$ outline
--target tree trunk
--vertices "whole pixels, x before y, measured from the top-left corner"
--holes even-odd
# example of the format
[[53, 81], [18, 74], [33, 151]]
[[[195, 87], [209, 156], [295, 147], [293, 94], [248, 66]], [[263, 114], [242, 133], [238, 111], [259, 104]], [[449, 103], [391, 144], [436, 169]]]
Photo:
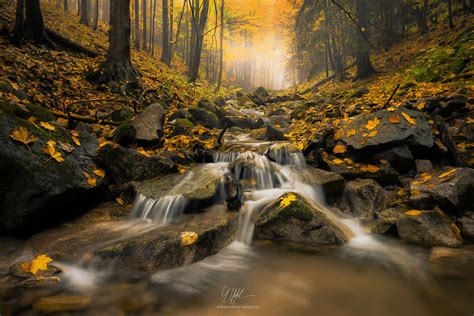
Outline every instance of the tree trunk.
[[89, 26], [89, 0], [81, 0], [81, 6], [80, 23], [81, 23], [87, 26]]
[[170, 59], [170, 64], [171, 62], [171, 57], [173, 54], [173, 37], [174, 27], [173, 23], [174, 17], [174, 2], [173, 0], [169, 0], [169, 47], [170, 53], [169, 51]]
[[140, 17], [139, 10], [140, 12], [139, 0], [135, 0], [135, 5], [134, 10], [135, 15], [134, 19], [135, 23], [135, 39], [134, 43], [135, 49], [139, 50], [140, 48], [140, 30], [139, 15]]
[[225, 0], [222, 0], [220, 14], [220, 25], [221, 23], [220, 30], [220, 37], [219, 58], [219, 69], [217, 83], [216, 91], [217, 93], [220, 89], [222, 83], [223, 67], [223, 55], [224, 49], [223, 51], [224, 35], [224, 22], [225, 4]]
[[147, 2], [146, 0], [142, 0], [142, 17], [143, 15], [142, 22], [142, 46], [143, 50], [147, 50]]
[[17, 0], [16, 15], [15, 24], [13, 32], [13, 36], [12, 40], [13, 44], [18, 46], [22, 44], [23, 39], [24, 35], [25, 22], [25, 18], [24, 14], [25, 10], [25, 5], [24, 0]]
[[41, 11], [40, 2], [39, 0], [19, 0], [17, 4], [15, 25], [13, 39], [14, 44], [19, 45], [25, 40], [31, 39], [37, 45], [44, 47], [54, 46], [53, 44], [46, 35]]
[[70, 11], [69, 10], [69, 4], [68, 0], [64, 0], [63, 3], [65, 13], [66, 12]]
[[452, 29], [454, 28], [453, 18], [452, 5], [452, 0], [448, 0], [448, 18], [449, 28]]
[[108, 23], [110, 23], [110, 0], [103, 0], [103, 5], [102, 18], [103, 22]]
[[130, 80], [136, 80], [136, 73], [131, 63], [130, 50], [130, 32], [131, 26], [130, 15], [130, 0], [111, 0], [110, 5], [110, 12], [111, 10], [110, 20], [111, 28], [109, 32], [109, 47], [106, 60], [101, 66], [99, 82]]
[[93, 29], [97, 31], [99, 19], [99, 0], [95, 0], [94, 15], [94, 22]]
[[[199, 19], [198, 27], [196, 31], [196, 37], [194, 45], [193, 54], [191, 59], [191, 63], [189, 69], [189, 78], [191, 82], [195, 82], [198, 77], [202, 48], [204, 36], [204, 31], [208, 16], [209, 8], [209, 0], [203, 0], [203, 4]], [[198, 1], [196, 1], [196, 13], [198, 13], [198, 7], [199, 9]], [[199, 14], [195, 14], [196, 16]]]
[[170, 51], [169, 30], [170, 26], [169, 25], [169, 21], [168, 0], [162, 0], [162, 52], [161, 61], [166, 64], [170, 66]]
[[366, 32], [368, 25], [367, 21], [369, 20], [368, 15], [368, 11], [366, 0], [357, 0], [356, 3], [356, 7], [357, 23], [356, 27], [357, 39], [357, 43], [356, 62], [357, 70], [356, 79], [362, 79], [367, 77], [374, 73], [375, 71], [370, 61], [370, 44], [368, 41], [367, 33]]

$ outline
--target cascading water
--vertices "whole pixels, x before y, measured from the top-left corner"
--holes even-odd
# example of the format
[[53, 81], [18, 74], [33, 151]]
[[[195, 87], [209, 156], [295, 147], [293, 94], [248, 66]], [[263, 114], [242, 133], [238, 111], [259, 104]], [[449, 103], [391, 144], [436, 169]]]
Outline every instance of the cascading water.
[[177, 195], [165, 196], [158, 199], [148, 198], [140, 194], [135, 199], [132, 211], [132, 217], [138, 219], [146, 221], [150, 221], [159, 225], [166, 225], [183, 213], [187, 203], [187, 199], [181, 195]]

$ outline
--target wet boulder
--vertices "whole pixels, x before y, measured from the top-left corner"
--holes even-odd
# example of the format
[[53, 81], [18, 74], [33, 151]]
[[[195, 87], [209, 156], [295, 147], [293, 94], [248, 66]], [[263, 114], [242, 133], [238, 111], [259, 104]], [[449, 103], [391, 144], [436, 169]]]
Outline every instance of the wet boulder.
[[417, 244], [428, 246], [437, 246], [458, 247], [462, 245], [462, 240], [459, 234], [458, 228], [449, 217], [438, 211], [417, 211], [415, 210], [404, 213], [397, 222], [397, 230], [400, 237], [404, 240]]
[[[368, 114], [362, 114], [357, 116], [339, 132], [342, 141], [347, 145], [357, 150], [383, 146], [391, 146], [399, 144], [405, 144], [410, 146], [430, 148], [434, 145], [434, 140], [431, 128], [422, 112], [411, 110], [401, 107], [393, 111], [383, 110]], [[350, 130], [356, 130], [355, 134], [346, 132]]]
[[372, 160], [375, 161], [385, 160], [389, 162], [391, 166], [395, 168], [398, 172], [405, 173], [409, 171], [413, 168], [415, 164], [415, 160], [413, 155], [409, 147], [405, 145], [401, 145], [403, 146], [398, 146], [382, 150], [378, 152], [373, 153]]
[[281, 127], [277, 125], [274, 125], [268, 124], [265, 133], [266, 137], [266, 140], [271, 141], [277, 141], [288, 140], [288, 138], [284, 135], [287, 133], [287, 129]]
[[375, 180], [369, 179], [358, 179], [356, 180], [347, 182], [344, 193], [343, 201], [345, 205], [351, 213], [358, 217], [366, 217], [373, 218], [385, 209], [385, 191]]
[[148, 145], [160, 142], [163, 136], [164, 129], [165, 111], [161, 105], [157, 103], [150, 105], [143, 110], [135, 119], [125, 123], [118, 127], [114, 136], [116, 141], [121, 144], [136, 143]]
[[460, 228], [463, 239], [470, 242], [474, 242], [474, 212], [473, 214], [472, 212], [467, 214], [459, 219], [458, 218], [458, 223]]
[[214, 113], [198, 107], [194, 107], [189, 109], [189, 112], [197, 123], [202, 125], [207, 128], [219, 128], [222, 126], [221, 125], [218, 118]]
[[321, 187], [324, 191], [324, 193], [328, 196], [340, 195], [344, 190], [345, 184], [345, 179], [339, 174], [320, 169], [310, 167], [303, 171], [303, 182], [309, 184], [313, 186]]
[[259, 87], [255, 90], [254, 95], [255, 95], [262, 98], [269, 97], [270, 95], [267, 90], [263, 87]]
[[55, 296], [44, 297], [35, 302], [32, 307], [34, 311], [47, 314], [55, 313], [59, 313], [74, 312], [83, 310], [87, 308], [91, 303], [92, 299], [88, 296], [71, 295], [63, 294], [53, 295]]
[[181, 196], [187, 201], [186, 210], [194, 210], [202, 208], [220, 200], [225, 200], [232, 209], [240, 208], [242, 196], [238, 181], [234, 181], [233, 176], [229, 172], [225, 164], [220, 166], [208, 165], [197, 165], [187, 172], [183, 174], [172, 174], [140, 182], [133, 182], [132, 184], [136, 193], [152, 199], [158, 199], [168, 196]]
[[421, 208], [429, 208], [435, 206], [439, 206], [444, 210], [452, 213], [459, 214], [466, 209], [472, 209], [472, 204], [474, 201], [473, 189], [474, 191], [474, 169], [468, 168], [458, 168], [446, 167], [432, 174], [423, 174], [414, 179], [411, 183], [410, 188], [411, 190], [410, 203], [416, 207]]
[[106, 174], [111, 180], [117, 184], [121, 184], [133, 181], [138, 181], [150, 179], [162, 175], [169, 174], [175, 171], [174, 164], [170, 159], [157, 156], [152, 156], [148, 157], [140, 153], [135, 150], [112, 144], [108, 144], [99, 149], [99, 163], [106, 172]]
[[223, 125], [229, 127], [236, 127], [244, 129], [257, 129], [263, 126], [264, 122], [261, 118], [257, 119], [253, 119], [248, 117], [226, 116], [221, 120], [222, 124]]
[[254, 239], [262, 239], [303, 243], [328, 244], [340, 244], [347, 241], [348, 237], [343, 230], [327, 217], [323, 211], [313, 207], [302, 197], [298, 194], [289, 192], [284, 194], [277, 200], [263, 209], [255, 224], [255, 228]]
[[[104, 191], [104, 181], [92, 172], [98, 168], [91, 156], [80, 146], [74, 145], [70, 131], [57, 126], [54, 131], [49, 132], [16, 115], [13, 105], [0, 105], [0, 172], [2, 179], [0, 183], [0, 234], [32, 235], [35, 231], [58, 223], [64, 220], [77, 216], [99, 200]], [[20, 128], [26, 134], [31, 141], [27, 145], [14, 140], [12, 136], [15, 130], [19, 133]], [[45, 151], [48, 147], [47, 141], [54, 141], [54, 150], [64, 161], [54, 159]]]

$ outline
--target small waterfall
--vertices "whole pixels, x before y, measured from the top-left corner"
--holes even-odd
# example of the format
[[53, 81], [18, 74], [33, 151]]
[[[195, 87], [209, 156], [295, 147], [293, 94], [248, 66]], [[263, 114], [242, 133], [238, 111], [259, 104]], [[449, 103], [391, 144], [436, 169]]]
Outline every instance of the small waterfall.
[[132, 218], [149, 221], [162, 225], [168, 224], [180, 215], [182, 215], [187, 204], [188, 200], [181, 195], [162, 196], [158, 199], [148, 198], [141, 194], [136, 197], [133, 207], [132, 214]]
[[218, 163], [221, 162], [225, 162], [229, 163], [233, 161], [237, 158], [240, 153], [235, 151], [231, 151], [229, 152], [218, 152], [214, 153], [213, 158], [214, 162]]
[[293, 149], [291, 144], [277, 144], [270, 146], [267, 152], [267, 156], [272, 160], [274, 160], [277, 164], [282, 165], [290, 165], [298, 169], [302, 169], [306, 167], [306, 160], [302, 152], [298, 150]]

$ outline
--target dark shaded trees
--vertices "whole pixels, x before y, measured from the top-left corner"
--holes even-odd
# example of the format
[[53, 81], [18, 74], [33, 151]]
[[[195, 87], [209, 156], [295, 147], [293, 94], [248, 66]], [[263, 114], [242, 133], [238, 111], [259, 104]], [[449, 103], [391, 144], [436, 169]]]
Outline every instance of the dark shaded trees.
[[190, 53], [188, 72], [188, 77], [191, 82], [195, 82], [198, 77], [202, 51], [203, 46], [204, 32], [208, 17], [209, 11], [209, 0], [203, 0], [202, 8], [203, 9], [199, 10], [201, 7], [198, 0], [195, 1], [194, 9], [191, 5], [192, 17], [192, 24], [194, 27], [194, 33], [191, 38]]
[[166, 64], [170, 66], [171, 59], [170, 36], [170, 24], [169, 13], [168, 0], [162, 0], [162, 52], [161, 61]]
[[41, 11], [40, 2], [39, 0], [18, 0], [17, 2], [15, 26], [14, 27], [12, 40], [15, 45], [21, 45], [24, 40], [32, 40], [37, 45], [47, 47], [52, 44], [48, 37], [46, 36], [44, 24]]
[[80, 23], [85, 24], [83, 25], [89, 26], [89, 0], [79, 0], [81, 1], [80, 12]]

